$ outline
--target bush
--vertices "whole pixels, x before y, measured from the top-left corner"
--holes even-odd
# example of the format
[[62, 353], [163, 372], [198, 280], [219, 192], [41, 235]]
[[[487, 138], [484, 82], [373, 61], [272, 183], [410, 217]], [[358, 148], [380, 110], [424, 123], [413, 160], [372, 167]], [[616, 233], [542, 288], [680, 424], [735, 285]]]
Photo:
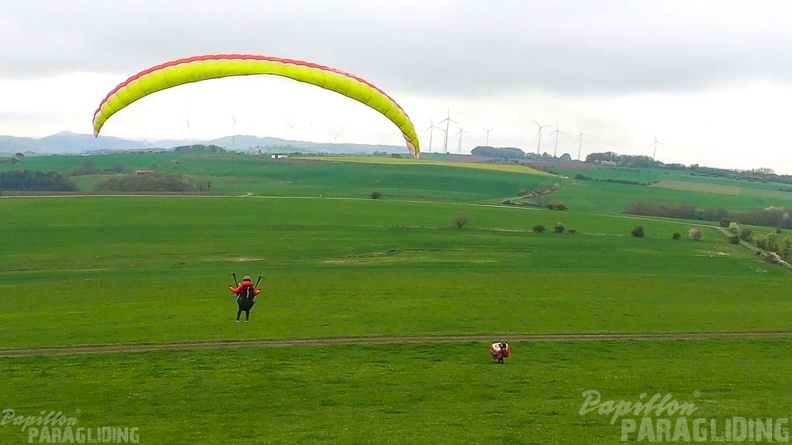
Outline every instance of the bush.
[[779, 236], [775, 233], [768, 233], [765, 238], [764, 249], [773, 252], [778, 252], [780, 247], [780, 241]]
[[459, 214], [461, 215], [457, 215], [452, 218], [452, 224], [459, 229], [461, 229], [470, 222], [470, 218], [468, 215], [464, 214]]
[[575, 234], [576, 232], [576, 230], [574, 229], [568, 229], [567, 232], [569, 234]]
[[697, 228], [692, 228], [690, 229], [689, 230], [689, 236], [695, 241], [701, 241], [703, 238], [703, 232], [701, 229]]
[[766, 236], [762, 234], [759, 234], [753, 237], [753, 241], [754, 245], [760, 249], [764, 249], [763, 250], [767, 249], [767, 241]]
[[544, 225], [539, 224], [534, 226], [533, 226], [532, 230], [536, 233], [540, 233], [545, 232], [546, 229]]
[[677, 232], [674, 232], [672, 236], [672, 239], [675, 240], [681, 240], [681, 233]]
[[193, 190], [194, 186], [187, 177], [181, 174], [171, 173], [155, 173], [148, 175], [128, 175], [111, 177], [99, 182], [94, 185], [93, 189], [98, 192], [107, 191], [130, 192], [184, 192]]
[[740, 229], [737, 223], [735, 222], [730, 222], [728, 226], [728, 231], [733, 234], [739, 234]]
[[780, 248], [778, 253], [782, 256], [784, 260], [788, 260], [792, 252], [792, 236], [788, 235], [780, 242]]
[[567, 211], [568, 209], [566, 205], [562, 204], [558, 204], [555, 206], [555, 210], [562, 211]]
[[730, 226], [731, 222], [730, 220], [726, 218], [722, 218], [719, 222], [720, 227], [726, 228]]
[[643, 226], [639, 225], [640, 226], [637, 226], [633, 229], [631, 231], [632, 236], [637, 237], [644, 237], [644, 230]]
[[371, 199], [380, 199], [382, 195], [381, 192], [377, 191], [373, 191], [371, 195]]
[[753, 237], [753, 232], [751, 228], [741, 228], [739, 231], [739, 238], [744, 241], [748, 242], [752, 241]]
[[557, 223], [554, 227], [553, 231], [556, 233], [563, 233], [565, 230], [565, 228], [563, 224], [561, 223]]
[[729, 237], [729, 242], [732, 244], [740, 244], [740, 237], [737, 235], [732, 235], [730, 236]]

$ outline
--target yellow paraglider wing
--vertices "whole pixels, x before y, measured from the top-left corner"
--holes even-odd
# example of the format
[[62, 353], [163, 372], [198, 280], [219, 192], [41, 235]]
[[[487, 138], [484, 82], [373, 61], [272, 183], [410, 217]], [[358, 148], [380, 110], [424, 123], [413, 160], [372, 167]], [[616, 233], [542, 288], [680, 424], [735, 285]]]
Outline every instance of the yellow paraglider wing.
[[93, 121], [94, 136], [98, 136], [104, 123], [114, 114], [139, 99], [161, 90], [188, 83], [223, 77], [266, 74], [285, 77], [333, 91], [358, 101], [374, 109], [385, 116], [399, 128], [413, 157], [418, 158], [420, 151], [419, 143], [414, 126], [402, 108], [384, 92], [372, 84], [351, 74], [328, 67], [298, 60], [283, 59], [264, 56], [231, 54], [229, 55], [210, 55], [181, 59], [155, 66], [133, 76], [117, 86], [102, 101], [94, 114]]

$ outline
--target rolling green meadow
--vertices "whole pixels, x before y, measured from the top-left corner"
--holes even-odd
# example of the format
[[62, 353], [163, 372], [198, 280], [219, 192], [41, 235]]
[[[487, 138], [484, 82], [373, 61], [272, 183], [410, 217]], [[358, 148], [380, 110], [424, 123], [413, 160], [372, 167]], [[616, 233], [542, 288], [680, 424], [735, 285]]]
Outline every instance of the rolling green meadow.
[[[484, 169], [450, 163], [332, 158], [291, 159], [285, 162], [234, 155], [201, 156], [145, 153], [86, 157], [54, 156], [28, 158], [9, 168], [69, 172], [89, 159], [99, 167], [147, 168], [153, 166], [212, 183], [212, 192], [177, 195], [93, 195], [89, 191], [100, 175], [75, 177], [80, 193], [49, 196], [3, 193], [0, 197], [0, 361], [2, 408], [24, 417], [58, 410], [87, 427], [139, 427], [140, 443], [319, 444], [344, 443], [608, 444], [622, 442], [622, 423], [596, 411], [580, 414], [584, 391], [597, 390], [605, 400], [638, 402], [641, 394], [667, 394], [698, 407], [691, 419], [788, 419], [792, 413], [790, 269], [769, 263], [743, 246], [730, 244], [714, 223], [638, 217], [621, 214], [629, 202], [643, 200], [739, 210], [767, 206], [791, 206], [792, 194], [778, 188], [653, 171], [582, 171], [594, 177], [660, 181], [646, 186], [574, 180], [572, 170], [557, 177], [525, 168]], [[514, 341], [513, 356], [500, 366], [488, 356], [489, 343], [528, 334], [604, 334], [781, 333], [753, 338], [581, 341]], [[88, 346], [185, 344], [271, 339], [285, 344], [156, 351], [10, 355], [13, 351]], [[250, 323], [235, 323], [236, 303], [228, 290], [233, 274], [265, 277]], [[568, 212], [499, 204], [525, 190], [556, 184], [561, 187], [548, 198], [569, 207]], [[376, 344], [333, 343], [290, 346], [288, 340], [364, 338], [419, 337], [423, 340]], [[3, 412], [0, 443], [39, 442]], [[491, 336], [491, 341], [432, 342], [438, 336]], [[689, 228], [701, 228], [703, 240], [690, 240]], [[629, 236], [638, 224], [646, 229], [643, 239]], [[575, 233], [552, 233], [558, 222]], [[541, 234], [531, 230], [538, 223], [548, 228]], [[453, 222], [462, 216], [468, 221], [459, 229]], [[637, 441], [637, 430], [623, 441]]]

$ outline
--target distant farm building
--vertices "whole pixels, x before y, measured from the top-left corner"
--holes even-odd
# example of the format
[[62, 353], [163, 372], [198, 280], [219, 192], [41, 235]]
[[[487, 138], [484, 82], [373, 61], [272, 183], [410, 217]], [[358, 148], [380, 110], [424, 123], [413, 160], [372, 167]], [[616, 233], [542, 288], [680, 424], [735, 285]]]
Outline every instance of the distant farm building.
[[150, 175], [156, 173], [156, 170], [148, 169], [137, 169], [139, 170], [135, 170], [135, 174], [138, 175]]
[[271, 154], [271, 159], [277, 159], [288, 158], [288, 155], [284, 154], [279, 154], [275, 153], [277, 154]]

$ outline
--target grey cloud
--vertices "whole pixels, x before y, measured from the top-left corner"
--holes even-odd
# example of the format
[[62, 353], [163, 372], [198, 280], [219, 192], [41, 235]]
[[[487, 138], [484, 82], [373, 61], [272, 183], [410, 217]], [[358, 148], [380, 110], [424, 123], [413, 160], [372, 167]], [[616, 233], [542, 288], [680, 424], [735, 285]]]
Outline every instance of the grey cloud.
[[200, 54], [235, 52], [264, 54], [316, 61], [358, 74], [388, 89], [434, 94], [481, 95], [524, 89], [547, 90], [562, 94], [684, 90], [755, 78], [788, 82], [792, 76], [792, 56], [788, 50], [792, 41], [784, 23], [791, 10], [784, 3], [710, 1], [704, 2], [573, 1], [541, 2], [511, 0], [489, 1], [298, 1], [148, 1], [83, 1], [65, 2], [30, 0], [0, 4], [0, 77], [43, 77], [66, 71], [91, 71], [118, 74], [121, 78], [166, 60]]

